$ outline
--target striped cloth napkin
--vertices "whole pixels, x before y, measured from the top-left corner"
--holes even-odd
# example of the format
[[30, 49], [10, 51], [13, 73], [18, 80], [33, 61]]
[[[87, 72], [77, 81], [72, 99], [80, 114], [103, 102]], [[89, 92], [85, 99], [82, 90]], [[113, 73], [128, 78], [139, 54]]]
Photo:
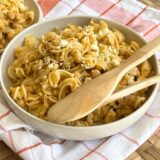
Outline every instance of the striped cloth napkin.
[[[158, 95], [150, 109], [145, 114], [138, 122], [129, 128], [117, 134], [110, 137], [97, 140], [89, 141], [69, 141], [50, 137], [35, 131], [18, 118], [12, 111], [7, 108], [7, 105], [0, 94], [0, 139], [4, 141], [13, 151], [21, 157], [26, 160], [95, 160], [122, 160], [126, 158], [133, 152], [143, 143], [154, 133], [159, 129], [160, 125], [160, 106], [159, 108], [160, 101], [158, 97], [160, 97], [160, 90]], [[56, 16], [60, 16], [78, 14], [101, 16], [110, 19], [118, 21], [134, 29], [142, 36], [149, 41], [160, 34], [160, 11], [150, 8], [139, 2], [134, 0], [66, 0], [39, 0], [38, 2], [41, 7], [44, 14], [44, 19], [50, 19]]]

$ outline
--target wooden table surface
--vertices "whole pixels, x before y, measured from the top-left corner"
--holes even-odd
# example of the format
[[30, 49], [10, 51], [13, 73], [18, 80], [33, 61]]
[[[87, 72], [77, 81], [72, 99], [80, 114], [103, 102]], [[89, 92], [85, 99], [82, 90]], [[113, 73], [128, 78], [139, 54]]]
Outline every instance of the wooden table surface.
[[[160, 131], [159, 131], [156, 133], [140, 147], [140, 148], [127, 158], [127, 160], [160, 160]], [[23, 160], [15, 154], [8, 146], [1, 141], [0, 142], [0, 160]], [[159, 9], [160, 9], [160, 0], [139, 0], [149, 6]]]

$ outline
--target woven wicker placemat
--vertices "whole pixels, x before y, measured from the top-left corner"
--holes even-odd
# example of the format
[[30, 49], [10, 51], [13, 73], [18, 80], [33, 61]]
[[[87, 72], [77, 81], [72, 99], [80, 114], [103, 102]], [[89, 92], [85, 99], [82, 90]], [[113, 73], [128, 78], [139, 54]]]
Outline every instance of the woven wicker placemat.
[[[160, 130], [152, 136], [151, 137], [150, 139], [146, 141], [143, 145], [127, 158], [127, 160], [160, 160]], [[0, 142], [0, 160], [22, 160], [10, 149], [1, 141]], [[151, 7], [153, 7], [157, 9], [160, 9], [160, 0], [139, 0], [142, 2]]]
[[151, 7], [158, 9], [160, 9], [160, 0], [138, 0], [145, 4]]
[[129, 156], [127, 160], [160, 160], [160, 130], [156, 133], [148, 140], [135, 152], [131, 155]]

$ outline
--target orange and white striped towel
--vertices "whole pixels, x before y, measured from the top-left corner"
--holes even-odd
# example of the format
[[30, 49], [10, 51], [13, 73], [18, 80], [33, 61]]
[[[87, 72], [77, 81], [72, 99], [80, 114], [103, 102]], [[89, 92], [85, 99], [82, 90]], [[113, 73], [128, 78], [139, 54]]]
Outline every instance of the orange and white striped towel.
[[[97, 140], [80, 142], [63, 140], [47, 136], [35, 131], [19, 119], [13, 112], [8, 109], [6, 104], [1, 95], [0, 97], [0, 139], [4, 141], [13, 151], [26, 160], [95, 160], [122, 160], [126, 158], [134, 151], [143, 143], [155, 132], [159, 129], [160, 125], [160, 99], [159, 101], [160, 93], [160, 89], [157, 97], [153, 105], [141, 119], [135, 124], [129, 128], [115, 135], [110, 137]], [[56, 16], [60, 16], [76, 14], [82, 14], [107, 17], [106, 18], [118, 21], [134, 29], [142, 36], [149, 41], [160, 34], [160, 11], [147, 7], [143, 4], [135, 0], [39, 0], [38, 2], [41, 7], [44, 14], [44, 19], [50, 19]]]

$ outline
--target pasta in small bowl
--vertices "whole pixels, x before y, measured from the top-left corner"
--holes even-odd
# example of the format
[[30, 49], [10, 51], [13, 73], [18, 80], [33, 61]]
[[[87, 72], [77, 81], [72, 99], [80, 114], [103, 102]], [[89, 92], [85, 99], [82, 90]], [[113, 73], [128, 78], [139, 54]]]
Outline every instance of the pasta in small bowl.
[[[95, 139], [109, 136], [121, 131], [134, 123], [141, 118], [153, 101], [158, 89], [158, 84], [140, 91], [99, 108], [95, 111], [82, 119], [64, 124], [56, 124], [47, 121], [47, 113], [50, 107], [85, 83], [89, 83], [89, 81], [119, 65], [146, 43], [139, 35], [130, 29], [118, 23], [101, 18], [82, 16], [71, 16], [69, 17], [64, 17], [41, 23], [27, 29], [17, 36], [5, 49], [0, 68], [0, 79], [4, 96], [10, 106], [19, 117], [34, 128], [46, 134], [62, 138], [76, 140], [84, 140]], [[121, 80], [116, 89], [119, 90], [140, 80], [148, 78], [154, 74], [158, 73], [158, 64], [154, 55], [151, 58], [128, 72]]]
[[0, 0], [0, 53], [2, 53], [5, 48], [12, 39], [19, 33], [26, 28], [30, 26], [35, 23], [39, 22], [42, 18], [42, 13], [40, 8], [37, 3], [33, 0]]

